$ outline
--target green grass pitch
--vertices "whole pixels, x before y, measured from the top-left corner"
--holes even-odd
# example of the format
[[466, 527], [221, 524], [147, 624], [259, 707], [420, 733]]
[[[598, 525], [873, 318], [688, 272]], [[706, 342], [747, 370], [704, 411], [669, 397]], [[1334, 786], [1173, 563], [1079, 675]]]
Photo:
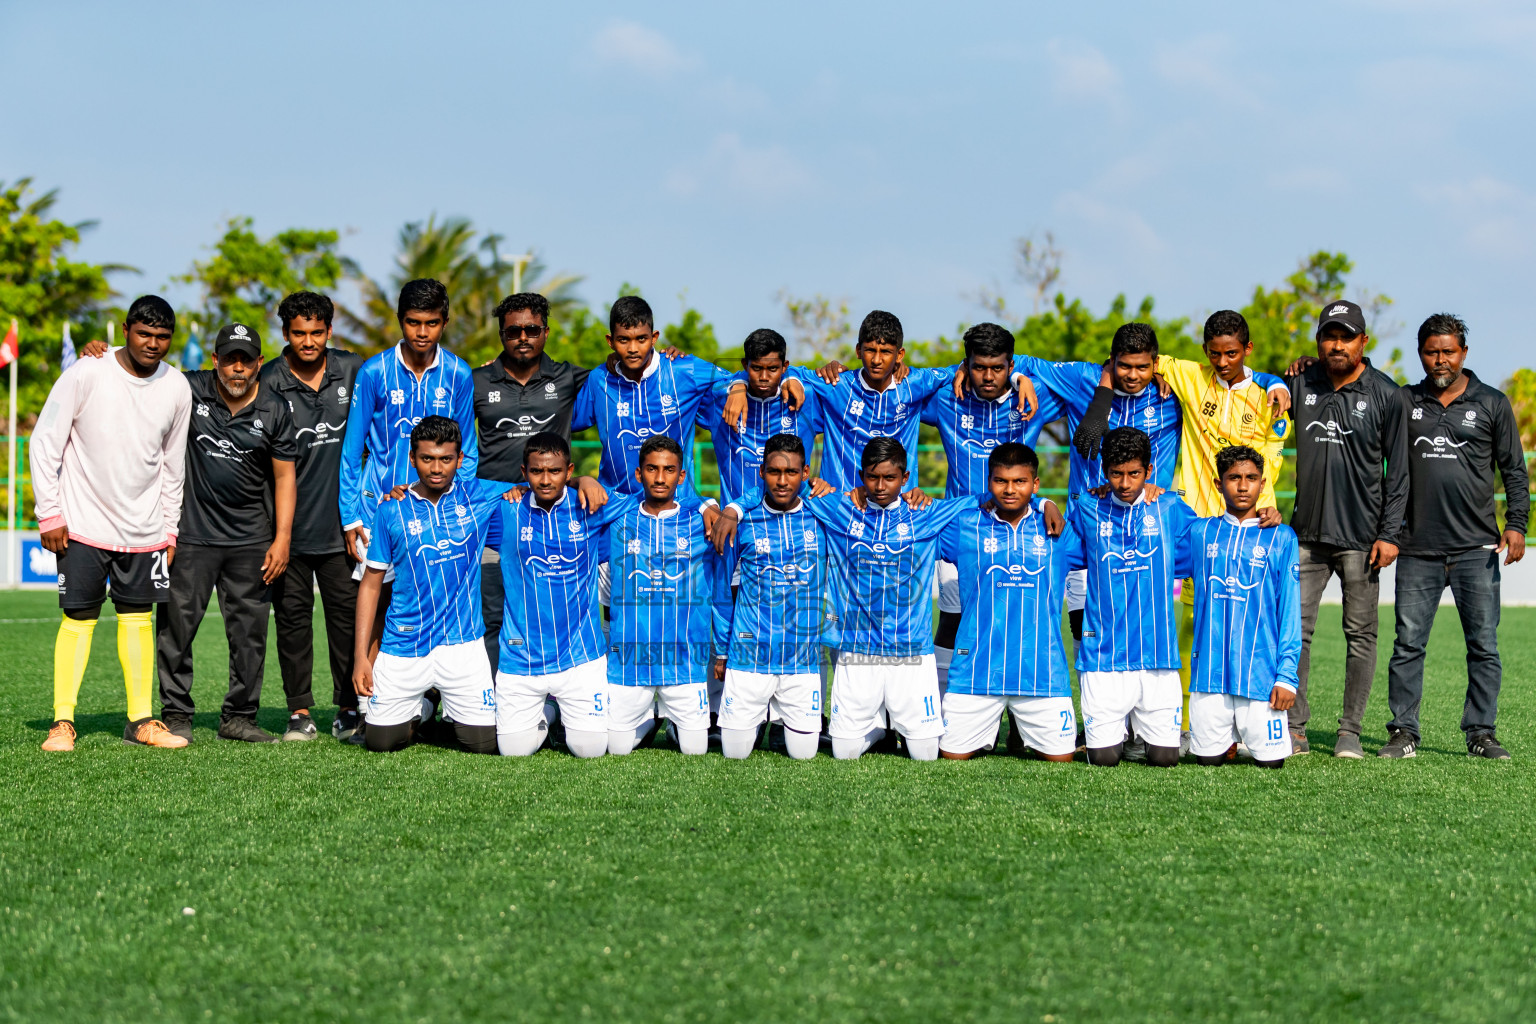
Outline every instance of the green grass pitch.
[[[1339, 762], [1328, 756], [1343, 683], [1339, 611], [1324, 608], [1314, 658], [1313, 754], [1274, 774], [1250, 767], [1100, 770], [987, 757], [968, 763], [915, 764], [887, 756], [800, 764], [759, 752], [744, 764], [651, 751], [588, 763], [548, 752], [519, 762], [422, 747], [382, 758], [330, 741], [254, 748], [214, 740], [212, 714], [199, 715], [196, 744], [183, 753], [124, 747], [114, 624], [100, 626], [80, 705], [81, 743], [74, 756], [39, 753], [50, 712], [55, 600], [50, 594], [0, 594], [0, 1013], [15, 1020], [446, 1020], [1251, 1021], [1514, 1021], [1536, 1019], [1536, 743], [1532, 740], [1536, 611], [1508, 609], [1502, 636], [1506, 673], [1500, 732], [1516, 760], [1501, 764], [1468, 759], [1457, 727], [1464, 685], [1461, 634], [1453, 613], [1442, 612], [1431, 646], [1422, 755], [1414, 762]], [[226, 673], [220, 619], [209, 617], [197, 645], [198, 701], [216, 712]], [[1385, 740], [1385, 647], [1364, 737], [1369, 750]], [[277, 729], [284, 718], [275, 657], [269, 653], [264, 725]]]

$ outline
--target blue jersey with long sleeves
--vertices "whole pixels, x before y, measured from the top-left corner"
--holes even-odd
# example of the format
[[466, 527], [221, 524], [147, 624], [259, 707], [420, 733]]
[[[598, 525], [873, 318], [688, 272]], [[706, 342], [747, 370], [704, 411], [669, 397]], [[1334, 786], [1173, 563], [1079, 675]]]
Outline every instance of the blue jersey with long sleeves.
[[1232, 695], [1267, 702], [1276, 683], [1295, 691], [1302, 640], [1300, 615], [1299, 550], [1296, 533], [1288, 526], [1260, 529], [1256, 517], [1240, 522], [1226, 514], [1197, 520], [1186, 537], [1194, 588], [1194, 637], [1191, 656], [1191, 691]]
[[[723, 571], [717, 577], [716, 647], [732, 669], [767, 674], [792, 674], [818, 671], [824, 646], [835, 646], [826, 598], [827, 536], [803, 499], [790, 511], [778, 512], [765, 501], [745, 511], [738, 528], [735, 543], [727, 549]], [[733, 609], [730, 594], [731, 579], [739, 568], [740, 584]]]
[[436, 647], [482, 640], [485, 632], [481, 606], [481, 551], [499, 541], [500, 508], [507, 485], [460, 476], [434, 503], [408, 489], [402, 500], [381, 502], [375, 510], [366, 562], [371, 569], [395, 569], [395, 578], [386, 615], [381, 650], [394, 656], [421, 657]]
[[909, 470], [915, 475], [917, 467], [917, 447], [922, 405], [939, 389], [952, 386], [955, 368], [913, 368], [903, 380], [890, 383], [884, 391], [876, 391], [864, 381], [862, 369], [856, 367], [843, 372], [834, 386], [824, 382], [813, 372], [793, 367], [788, 371], [804, 383], [808, 395], [815, 394], [823, 436], [823, 452], [817, 473], [840, 492], [859, 487], [862, 455], [867, 442], [878, 437], [895, 438], [906, 451]]
[[800, 410], [793, 410], [777, 395], [761, 399], [748, 394], [745, 422], [739, 431], [722, 420], [730, 383], [745, 379], [745, 374], [740, 374], [715, 384], [700, 424], [710, 430], [719, 474], [722, 505], [761, 484], [760, 471], [765, 443], [776, 434], [789, 433], [797, 435], [805, 446], [806, 460], [809, 465], [814, 448], [815, 436], [820, 430], [817, 400], [809, 388]]
[[1077, 671], [1115, 672], [1148, 669], [1178, 669], [1180, 665], [1172, 592], [1173, 581], [1188, 576], [1187, 550], [1179, 545], [1197, 517], [1191, 508], [1171, 492], [1150, 503], [1142, 499], [1128, 506], [1112, 495], [1101, 498], [1085, 496], [1072, 503], [1068, 518], [1076, 533], [1069, 568], [1087, 569], [1087, 592], [1082, 639], [1077, 652]]
[[940, 557], [958, 566], [961, 615], [948, 677], [948, 692], [992, 696], [1072, 696], [1060, 620], [1070, 553], [1077, 547], [1073, 527], [1067, 524], [1061, 537], [1050, 538], [1037, 499], [1016, 526], [1004, 522], [990, 509], [968, 507], [940, 533]]
[[371, 523], [377, 504], [397, 485], [415, 483], [416, 475], [409, 462], [410, 432], [425, 415], [441, 415], [453, 419], [460, 427], [464, 459], [458, 473], [464, 479], [475, 477], [479, 450], [474, 417], [472, 369], [462, 359], [441, 347], [420, 379], [404, 364], [400, 342], [395, 346], [368, 359], [359, 370], [355, 380], [343, 446], [339, 493], [341, 521], [346, 528]]
[[650, 436], [667, 435], [683, 447], [685, 477], [676, 494], [680, 500], [694, 494], [692, 456], [695, 427], [713, 384], [730, 376], [724, 370], [690, 355], [671, 359], [654, 352], [639, 382], [599, 367], [588, 375], [576, 399], [572, 420], [573, 432], [597, 426], [601, 444], [599, 479], [607, 491], [639, 496], [642, 488], [635, 476], [640, 448]]
[[1061, 417], [1065, 405], [1037, 379], [1035, 384], [1039, 405], [1032, 418], [1024, 419], [1017, 410], [1017, 394], [1011, 389], [993, 401], [979, 399], [970, 392], [958, 399], [954, 396], [952, 387], [942, 388], [933, 394], [922, 407], [921, 420], [938, 428], [947, 459], [946, 498], [988, 493], [988, 461], [992, 451], [1000, 444], [1007, 442], [1021, 443], [1033, 447], [1045, 425]]
[[606, 652], [599, 616], [596, 580], [599, 565], [608, 558], [606, 526], [639, 503], [634, 497], [616, 496], [595, 513], [584, 510], [575, 491], [568, 488], [548, 511], [540, 508], [532, 491], [516, 503], [503, 502], [501, 510], [500, 566], [505, 596], [498, 669], [513, 675], [542, 675], [566, 670], [601, 658]]
[[[1113, 394], [1107, 429], [1129, 426], [1147, 433], [1152, 443], [1152, 482], [1165, 490], [1171, 489], [1178, 457], [1182, 423], [1179, 401], [1175, 395], [1161, 396], [1154, 383], [1138, 394], [1130, 395], [1117, 391]], [[1052, 362], [1024, 355], [1021, 359], [1025, 370], [1035, 382], [1038, 392], [1042, 383], [1064, 408], [1069, 437], [1075, 433], [1087, 411], [1102, 377], [1102, 365], [1083, 362]], [[1069, 495], [1074, 500], [1107, 483], [1100, 459], [1084, 460], [1074, 448], [1069, 455]]]
[[612, 520], [606, 531], [611, 580], [610, 630], [608, 654], [608, 677], [611, 685], [644, 686], [705, 682], [712, 667], [715, 585], [721, 562], [706, 534], [697, 497], [688, 497], [657, 517], [637, 503]]

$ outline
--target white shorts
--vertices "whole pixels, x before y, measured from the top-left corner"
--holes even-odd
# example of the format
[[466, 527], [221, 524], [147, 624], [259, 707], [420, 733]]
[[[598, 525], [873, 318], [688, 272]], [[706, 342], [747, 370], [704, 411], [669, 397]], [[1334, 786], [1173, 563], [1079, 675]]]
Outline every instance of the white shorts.
[[1182, 712], [1182, 690], [1178, 671], [1173, 669], [1146, 669], [1120, 672], [1080, 672], [1081, 702], [1088, 747], [1096, 749], [1115, 746], [1126, 738], [1126, 717], [1130, 716], [1137, 736], [1152, 746], [1179, 747]]
[[935, 658], [931, 653], [919, 657], [895, 658], [839, 652], [834, 670], [830, 696], [832, 707], [829, 734], [836, 739], [862, 739], [873, 729], [886, 723], [908, 739], [938, 739], [944, 732]]
[[606, 655], [594, 660], [562, 671], [540, 675], [515, 675], [504, 672], [497, 673], [495, 684], [496, 723], [498, 734], [513, 734], [535, 730], [543, 720], [546, 697], [554, 697], [559, 705], [561, 719], [568, 730], [604, 734], [607, 729], [608, 683]]
[[822, 725], [822, 683], [819, 673], [767, 674], [736, 670], [728, 667], [725, 674], [723, 697], [720, 704], [719, 721], [721, 728], [745, 730], [757, 728], [773, 711], [772, 720], [782, 722], [786, 727], [799, 732], [820, 733]]
[[1075, 570], [1068, 573], [1066, 577], [1066, 604], [1068, 611], [1083, 611], [1086, 603], [1087, 577], [1086, 570]]
[[935, 564], [935, 576], [938, 588], [938, 605], [941, 612], [953, 613], [957, 614], [962, 612], [960, 593], [958, 568], [954, 563], [938, 560]]
[[1284, 759], [1292, 753], [1287, 712], [1272, 709], [1267, 700], [1256, 700], [1226, 694], [1191, 692], [1190, 699], [1191, 754], [1208, 757], [1223, 754], [1236, 742], [1243, 742], [1255, 760], [1271, 761]]
[[[361, 558], [355, 566], [352, 573], [353, 581], [361, 581], [365, 573], [368, 544], [365, 534], [360, 534], [358, 540], [358, 546], [360, 550]], [[383, 582], [390, 585], [395, 579], [395, 568], [391, 566], [384, 570]]]
[[701, 682], [659, 686], [610, 686], [608, 692], [607, 729], [620, 732], [633, 730], [656, 717], [656, 705], [660, 703], [660, 716], [669, 719], [677, 729], [709, 729], [709, 707], [707, 685]]
[[969, 753], [994, 747], [997, 741], [1000, 719], [1005, 708], [1012, 710], [1014, 721], [1026, 746], [1042, 754], [1056, 755], [1072, 753], [1076, 748], [1076, 721], [1071, 697], [990, 696], [950, 693], [943, 697], [944, 733], [939, 747], [942, 751], [955, 754]]
[[421, 698], [434, 686], [440, 691], [442, 711], [455, 723], [474, 726], [494, 725], [496, 721], [496, 698], [489, 662], [483, 640], [436, 647], [422, 657], [402, 657], [380, 651], [374, 665], [374, 687], [366, 715], [367, 724], [385, 726], [404, 724], [417, 718], [421, 710]]
[[598, 565], [597, 583], [599, 606], [604, 609], [609, 609], [611, 600], [611, 570], [608, 562], [603, 562]]

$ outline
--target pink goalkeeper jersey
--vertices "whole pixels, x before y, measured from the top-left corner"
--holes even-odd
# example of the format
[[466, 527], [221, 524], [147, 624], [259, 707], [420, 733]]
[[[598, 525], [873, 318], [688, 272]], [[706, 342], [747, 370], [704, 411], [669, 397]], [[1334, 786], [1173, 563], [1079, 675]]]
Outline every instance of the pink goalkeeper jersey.
[[122, 368], [115, 348], [103, 358], [82, 358], [56, 380], [28, 443], [37, 519], [42, 532], [68, 525], [69, 539], [107, 550], [129, 552], [158, 550], [175, 543], [181, 511], [187, 437], [192, 402], [190, 389], [182, 374], [162, 363], [149, 378], [138, 378]]

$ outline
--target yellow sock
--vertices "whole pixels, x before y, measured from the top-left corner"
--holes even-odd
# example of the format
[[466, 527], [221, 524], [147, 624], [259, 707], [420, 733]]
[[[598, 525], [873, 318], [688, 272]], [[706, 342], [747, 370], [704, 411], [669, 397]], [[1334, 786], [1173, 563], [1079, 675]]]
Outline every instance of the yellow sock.
[[119, 614], [118, 623], [118, 653], [124, 675], [127, 699], [127, 716], [130, 723], [152, 717], [152, 685], [155, 667], [155, 642], [151, 612]]
[[77, 620], [64, 616], [57, 636], [55, 649], [54, 710], [56, 720], [73, 721], [79, 691], [89, 657], [96, 620]]
[[1180, 677], [1182, 693], [1182, 729], [1187, 732], [1190, 728], [1189, 719], [1190, 690], [1191, 674], [1190, 670], [1194, 631], [1193, 587], [1191, 580], [1185, 579], [1182, 584], [1178, 616], [1178, 642], [1180, 654]]

